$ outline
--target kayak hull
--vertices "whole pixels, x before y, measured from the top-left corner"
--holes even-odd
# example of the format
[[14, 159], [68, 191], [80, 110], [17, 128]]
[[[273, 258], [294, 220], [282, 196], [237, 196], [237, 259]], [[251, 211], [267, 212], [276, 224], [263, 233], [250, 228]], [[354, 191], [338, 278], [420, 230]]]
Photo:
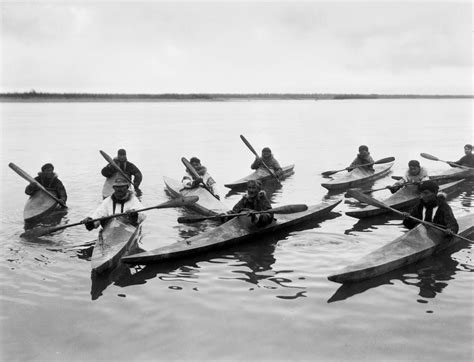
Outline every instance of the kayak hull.
[[275, 231], [289, 228], [295, 225], [308, 221], [313, 221], [325, 218], [342, 200], [335, 202], [326, 202], [308, 207], [308, 210], [299, 213], [274, 215], [275, 219], [271, 224], [261, 228], [259, 228], [252, 224], [248, 216], [244, 216], [236, 217], [225, 223], [213, 229], [183, 241], [178, 242], [146, 252], [128, 256], [121, 260], [131, 264], [149, 264], [158, 262], [169, 259], [174, 259], [187, 257], [205, 252], [210, 250], [221, 249], [231, 245], [238, 244]]
[[[276, 181], [275, 177], [270, 174], [267, 170], [259, 168], [251, 174], [243, 178], [238, 180], [231, 183], [225, 184], [224, 186], [231, 189], [238, 188], [245, 188], [248, 181], [251, 180], [258, 180], [262, 182], [266, 182], [274, 180]], [[286, 166], [282, 168], [283, 173], [282, 176], [279, 176], [279, 180], [282, 180], [294, 174], [294, 169], [295, 165], [293, 163], [292, 165]]]
[[321, 184], [322, 186], [331, 191], [338, 190], [342, 190], [357, 187], [383, 177], [389, 173], [391, 168], [394, 163], [392, 162], [387, 164], [379, 165], [374, 165], [374, 173], [369, 172], [360, 168], [357, 168], [352, 171], [347, 173], [332, 180]]
[[55, 210], [60, 208], [60, 205], [53, 199], [44, 192], [40, 190], [31, 195], [25, 204], [23, 216], [26, 223], [31, 223], [37, 221], [46, 216], [50, 214]]
[[[400, 237], [363, 257], [358, 261], [337, 273], [328, 277], [329, 280], [341, 283], [356, 282], [375, 277], [416, 262], [429, 256], [437, 253], [449, 247], [462, 240], [462, 239], [455, 237], [448, 239], [442, 231], [420, 224]], [[474, 233], [474, 214], [468, 214], [458, 219], [458, 223], [460, 228], [459, 235], [473, 239]]]
[[[399, 190], [389, 197], [381, 202], [397, 210], [403, 210], [414, 206], [420, 197], [420, 193], [417, 185], [408, 185]], [[360, 210], [346, 212], [346, 215], [361, 219], [389, 213], [392, 212], [385, 208], [381, 208], [374, 206], [368, 206]], [[464, 182], [464, 180], [460, 180], [439, 186], [439, 191], [448, 194], [455, 192], [460, 184]]]
[[118, 218], [114, 218], [106, 225], [104, 229], [99, 232], [99, 237], [93, 250], [91, 261], [92, 272], [102, 273], [115, 267], [119, 262], [121, 257], [137, 246], [138, 241], [141, 236], [141, 224], [136, 227], [129, 224], [123, 221]]
[[164, 181], [167, 190], [173, 199], [184, 196], [198, 196], [199, 200], [195, 203], [186, 206], [186, 208], [205, 216], [212, 216], [221, 213], [225, 213], [230, 210], [225, 204], [215, 198], [211, 193], [201, 186], [189, 189], [183, 189], [182, 183], [178, 181], [165, 176]]
[[431, 176], [429, 177], [430, 179], [435, 178], [444, 177], [448, 180], [447, 181], [451, 180], [466, 179], [473, 180], [474, 178], [474, 169], [473, 169], [451, 168], [444, 171], [437, 175]]

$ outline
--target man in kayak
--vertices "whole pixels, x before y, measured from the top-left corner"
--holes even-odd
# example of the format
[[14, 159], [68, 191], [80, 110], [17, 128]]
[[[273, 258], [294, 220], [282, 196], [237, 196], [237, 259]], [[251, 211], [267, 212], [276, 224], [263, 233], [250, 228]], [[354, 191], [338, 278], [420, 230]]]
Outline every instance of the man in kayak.
[[[271, 210], [272, 207], [268, 199], [264, 190], [261, 190], [261, 182], [257, 180], [249, 180], [247, 183], [247, 192], [237, 204], [233, 208], [229, 213], [238, 213], [248, 211], [260, 211]], [[270, 213], [260, 213], [258, 214], [252, 214], [250, 215], [252, 223], [258, 227], [262, 227], [267, 225], [271, 223], [273, 219], [273, 215]]]
[[[63, 184], [58, 178], [56, 173], [54, 173], [54, 166], [50, 163], [45, 163], [41, 168], [41, 172], [39, 172], [37, 177], [34, 179], [43, 186], [50, 192], [59, 199], [66, 203], [67, 197], [66, 189]], [[25, 189], [25, 193], [30, 196], [40, 190], [38, 186], [34, 183], [30, 183]]]
[[93, 219], [100, 218], [116, 214], [127, 212], [129, 213], [125, 219], [131, 224], [135, 226], [145, 220], [146, 216], [142, 213], [133, 212], [134, 210], [143, 208], [143, 206], [134, 193], [129, 190], [130, 183], [125, 178], [118, 177], [113, 184], [114, 193], [110, 196], [104, 199], [97, 209], [88, 217], [82, 220], [87, 230], [91, 230], [98, 227], [100, 225], [100, 221], [92, 222]]
[[[360, 145], [362, 146], [359, 146], [359, 152], [356, 157], [351, 164], [347, 169], [349, 172], [357, 168], [367, 171], [371, 173], [374, 173], [375, 171], [372, 164], [374, 163], [374, 161], [370, 154], [368, 147], [368, 146], [364, 145]], [[367, 166], [357, 167], [360, 165], [365, 165]], [[366, 164], [370, 164], [371, 165], [366, 165]]]
[[[141, 191], [139, 187], [142, 181], [142, 173], [133, 163], [129, 162], [127, 158], [125, 149], [119, 149], [116, 158], [114, 158], [114, 161], [120, 168], [129, 178], [133, 183], [135, 191], [140, 197]], [[111, 163], [103, 168], [101, 172], [103, 176], [108, 178], [114, 176], [118, 171]], [[133, 175], [133, 180], [131, 179]]]
[[443, 193], [438, 193], [439, 187], [434, 181], [423, 181], [420, 186], [421, 198], [410, 213], [405, 213], [405, 218], [402, 223], [409, 229], [413, 228], [419, 223], [407, 216], [412, 216], [418, 219], [430, 222], [446, 228], [446, 235], [452, 235], [458, 232], [459, 228], [458, 224], [454, 216], [451, 208], [446, 201], [446, 195]]
[[260, 168], [266, 170], [265, 165], [271, 170], [279, 177], [283, 175], [283, 171], [278, 161], [274, 157], [270, 148], [265, 146], [262, 150], [261, 157], [256, 157], [250, 168], [256, 170]]
[[427, 170], [420, 165], [419, 161], [415, 160], [411, 160], [408, 164], [408, 169], [405, 174], [404, 177], [391, 186], [389, 186], [389, 190], [394, 193], [400, 189], [404, 183], [410, 183], [419, 184], [423, 181], [429, 179]]
[[474, 156], [472, 152], [472, 145], [467, 143], [464, 147], [464, 151], [465, 155], [457, 161], [453, 162], [447, 162], [449, 163], [451, 167], [457, 167], [455, 164], [469, 167], [474, 168]]
[[216, 198], [220, 200], [219, 191], [218, 193], [217, 184], [207, 171], [207, 169], [205, 166], [201, 165], [201, 161], [197, 157], [193, 157], [190, 159], [190, 163], [196, 171], [201, 178], [197, 179], [186, 169], [186, 173], [183, 177], [182, 184], [184, 188], [194, 188], [198, 187], [201, 183], [205, 184]]

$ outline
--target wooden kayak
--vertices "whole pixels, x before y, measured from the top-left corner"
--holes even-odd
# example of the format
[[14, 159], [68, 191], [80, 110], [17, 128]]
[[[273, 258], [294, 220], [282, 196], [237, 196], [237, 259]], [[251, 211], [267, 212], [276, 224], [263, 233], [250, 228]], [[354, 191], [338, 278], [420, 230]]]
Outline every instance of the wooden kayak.
[[[270, 174], [266, 169], [260, 168], [255, 171], [249, 175], [243, 178], [233, 182], [224, 185], [225, 187], [233, 189], [234, 188], [245, 188], [248, 181], [251, 180], [258, 180], [262, 182], [266, 182], [274, 180], [276, 181], [275, 177]], [[281, 177], [280, 175], [278, 179], [282, 180], [294, 174], [294, 169], [295, 165], [293, 163], [292, 165], [286, 166], [282, 168], [283, 173]]]
[[392, 162], [386, 164], [374, 165], [375, 172], [373, 173], [363, 169], [357, 168], [350, 172], [347, 172], [341, 176], [337, 177], [330, 181], [321, 184], [322, 186], [331, 191], [336, 190], [342, 190], [362, 185], [380, 178], [388, 174], [390, 170], [394, 163]]
[[342, 200], [334, 202], [324, 202], [317, 205], [309, 206], [307, 211], [290, 214], [283, 214], [275, 215], [276, 220], [263, 228], [259, 228], [252, 224], [248, 216], [242, 216], [236, 217], [225, 223], [213, 229], [185, 240], [178, 241], [172, 244], [149, 251], [132, 255], [122, 258], [122, 261], [131, 264], [149, 264], [158, 262], [163, 260], [186, 257], [215, 249], [221, 249], [231, 245], [244, 242], [252, 239], [258, 241], [257, 237], [266, 234], [270, 234], [277, 230], [290, 228], [295, 225], [308, 221], [315, 221], [324, 219]]
[[[398, 210], [403, 210], [414, 206], [420, 197], [420, 193], [417, 185], [407, 185], [396, 192], [382, 202], [389, 206]], [[346, 212], [346, 215], [361, 219], [361, 218], [365, 218], [383, 214], [390, 213], [391, 211], [385, 208], [379, 208], [375, 206], [367, 206], [362, 209], [353, 211]], [[443, 192], [448, 195], [456, 191], [458, 187], [465, 180], [460, 180], [439, 186], [439, 192]]]
[[138, 227], [133, 226], [119, 218], [114, 218], [106, 225], [104, 229], [100, 231], [98, 239], [92, 253], [91, 262], [92, 272], [100, 273], [113, 268], [119, 263], [121, 257], [127, 253], [136, 246], [141, 234], [141, 223]]
[[470, 179], [470, 180], [474, 179], [474, 168], [472, 169], [458, 168], [451, 168], [442, 172], [437, 175], [431, 176], [428, 178], [435, 178], [444, 177], [448, 180], [466, 179]]
[[167, 190], [173, 199], [174, 198], [185, 196], [198, 196], [200, 200], [185, 207], [204, 216], [210, 216], [229, 211], [229, 209], [226, 205], [216, 198], [208, 191], [204, 187], [200, 186], [196, 188], [189, 189], [183, 188], [182, 183], [178, 181], [165, 176], [164, 181]]
[[[358, 261], [335, 274], [328, 277], [329, 280], [341, 283], [351, 282], [355, 282], [375, 277], [410, 264], [439, 252], [462, 240], [456, 237], [449, 239], [442, 231], [420, 224], [418, 226], [391, 242], [365, 256]], [[469, 214], [458, 218], [459, 230], [459, 235], [473, 239], [474, 233], [474, 214]]]
[[53, 199], [44, 192], [40, 190], [30, 196], [25, 205], [23, 214], [25, 222], [30, 223], [37, 221], [53, 212], [55, 210], [60, 208], [60, 205]]

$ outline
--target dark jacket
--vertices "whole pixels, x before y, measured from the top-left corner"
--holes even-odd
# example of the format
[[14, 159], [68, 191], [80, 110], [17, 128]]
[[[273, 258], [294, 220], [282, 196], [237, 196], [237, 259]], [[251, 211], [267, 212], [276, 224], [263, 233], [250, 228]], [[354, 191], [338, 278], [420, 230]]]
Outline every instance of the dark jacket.
[[[365, 158], [362, 158], [359, 153], [349, 167], [351, 168], [350, 172], [351, 171], [357, 167], [355, 166], [371, 163], [375, 162], [374, 161], [370, 154]], [[359, 168], [370, 172], [375, 172], [373, 165], [368, 165], [370, 166], [365, 166]]]
[[279, 172], [283, 171], [278, 161], [272, 155], [268, 158], [256, 158], [254, 162], [251, 165], [251, 169], [257, 170], [257, 169], [266, 167], [263, 165], [263, 161], [269, 169], [276, 171], [274, 172]]
[[[455, 162], [455, 163], [463, 166], [474, 167], [474, 154], [470, 154], [462, 157], [462, 158]], [[451, 166], [454, 167], [456, 166]]]
[[[267, 197], [265, 191], [261, 190], [255, 198], [251, 199], [247, 194], [243, 196], [241, 200], [233, 207], [232, 212], [237, 214], [245, 209], [248, 209], [256, 211], [260, 211], [269, 210], [272, 208], [270, 202]], [[262, 227], [267, 225], [271, 223], [273, 219], [273, 215], [269, 213], [261, 213], [260, 218], [256, 225]]]
[[[446, 195], [443, 193], [438, 193], [436, 201], [433, 205], [427, 205], [421, 198], [416, 206], [411, 210], [410, 215], [414, 217], [423, 220], [423, 212], [424, 208], [432, 208], [437, 206], [438, 208], [436, 212], [433, 216], [432, 222], [441, 226], [451, 229], [454, 233], [458, 232], [459, 228], [458, 224], [453, 214], [451, 207], [447, 204], [446, 199]], [[403, 223], [407, 228], [411, 229], [418, 225], [418, 222], [409, 218], [403, 219]]]
[[[42, 172], [39, 172], [37, 177], [35, 177], [35, 180], [45, 187], [47, 191], [51, 192], [55, 196], [65, 202], [67, 201], [67, 194], [64, 186], [62, 182], [58, 178], [56, 173], [54, 176], [49, 182], [43, 178]], [[25, 193], [28, 195], [32, 195], [40, 189], [36, 185], [31, 183], [25, 189]]]
[[[128, 176], [133, 182], [134, 187], [137, 188], [139, 187], [142, 181], [142, 174], [140, 170], [132, 163], [128, 161], [128, 160], [124, 162], [120, 162], [116, 157], [114, 161], [120, 168], [124, 173], [128, 175]], [[103, 168], [101, 172], [104, 177], [111, 177], [118, 172], [115, 167], [109, 164]], [[132, 180], [132, 175], [134, 178]]]

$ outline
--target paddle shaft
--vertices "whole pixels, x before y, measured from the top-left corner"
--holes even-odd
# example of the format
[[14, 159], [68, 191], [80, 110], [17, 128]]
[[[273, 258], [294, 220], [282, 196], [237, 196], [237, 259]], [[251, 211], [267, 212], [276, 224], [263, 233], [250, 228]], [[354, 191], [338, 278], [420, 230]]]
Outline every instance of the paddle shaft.
[[57, 202], [62, 206], [66, 208], [67, 208], [66, 204], [61, 200], [48, 191], [47, 189], [36, 180], [23, 170], [19, 167], [13, 163], [9, 163], [9, 167], [14, 171], [20, 176], [29, 182], [34, 184], [38, 186], [38, 188], [44, 192], [51, 198]]
[[[394, 161], [396, 159], [393, 157], [387, 157], [370, 163], [358, 165], [356, 165], [352, 168], [358, 168], [372, 165], [377, 164], [382, 164]], [[350, 168], [350, 166], [343, 169], [331, 171], [326, 171], [322, 173], [322, 175], [327, 176], [343, 171], [347, 171], [348, 168]]]
[[[389, 206], [384, 203], [373, 198], [367, 195], [361, 193], [356, 190], [349, 190], [348, 193], [354, 194], [362, 194], [357, 196], [358, 199], [362, 200], [368, 204], [390, 210], [393, 212], [405, 217], [406, 216], [404, 212], [400, 211]], [[409, 215], [408, 217], [420, 223], [444, 232], [447, 230], [441, 227], [440, 227], [433, 223], [422, 220]], [[462, 236], [457, 234], [452, 235], [469, 242], [474, 243], [473, 241]]]
[[200, 180], [202, 180], [200, 182], [205, 189], [213, 196], [217, 199], [219, 200], [218, 198], [206, 184], [195, 169], [188, 160], [184, 157], [182, 157], [181, 160], [187, 169], [195, 179]]
[[440, 159], [435, 156], [425, 153], [420, 153], [420, 157], [421, 155], [422, 157], [430, 160], [443, 162], [455, 167], [467, 169], [473, 169], [472, 167], [461, 165], [456, 163], [443, 160]]
[[276, 180], [280, 182], [280, 180], [278, 176], [267, 166], [263, 160], [258, 154], [252, 146], [248, 141], [243, 135], [240, 135], [240, 137], [245, 144], [254, 155], [259, 159], [265, 168], [272, 176], [276, 178]]
[[104, 151], [100, 150], [101, 155], [124, 177], [131, 185], [132, 183], [132, 182], [129, 176], [121, 169], [119, 165], [117, 165], [115, 161], [106, 153]]

